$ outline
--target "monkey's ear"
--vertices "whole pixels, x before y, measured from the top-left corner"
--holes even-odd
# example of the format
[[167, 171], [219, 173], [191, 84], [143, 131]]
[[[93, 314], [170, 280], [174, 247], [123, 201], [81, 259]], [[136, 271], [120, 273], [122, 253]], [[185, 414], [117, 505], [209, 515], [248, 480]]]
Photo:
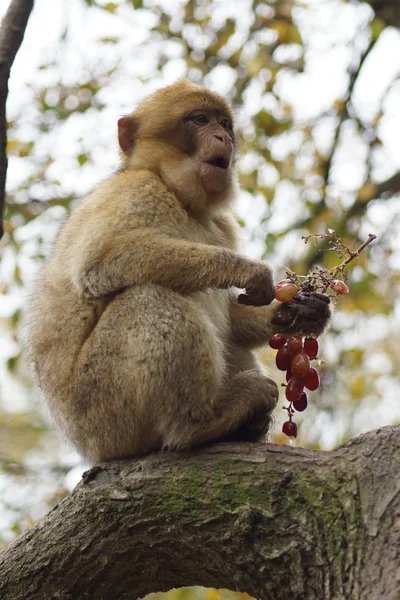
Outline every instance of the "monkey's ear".
[[131, 116], [126, 116], [118, 119], [118, 138], [120, 147], [124, 154], [128, 155], [129, 157], [132, 153], [135, 141], [135, 135], [137, 130], [137, 126], [135, 118]]

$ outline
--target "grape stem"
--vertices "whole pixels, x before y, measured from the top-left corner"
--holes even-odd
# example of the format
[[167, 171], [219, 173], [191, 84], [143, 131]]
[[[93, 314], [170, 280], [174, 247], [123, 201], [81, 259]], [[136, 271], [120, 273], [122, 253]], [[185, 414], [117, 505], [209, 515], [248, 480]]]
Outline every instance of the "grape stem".
[[340, 275], [345, 278], [344, 269], [351, 261], [358, 257], [364, 248], [378, 237], [374, 234], [369, 234], [367, 239], [354, 251], [344, 244], [341, 238], [337, 237], [335, 231], [330, 229], [327, 233], [320, 233], [312, 234], [302, 237], [306, 244], [312, 237], [317, 243], [319, 239], [330, 239], [331, 250], [335, 251], [341, 258], [344, 258], [340, 264], [328, 270], [316, 267], [312, 273], [305, 277], [299, 276], [287, 269], [287, 274], [293, 283], [297, 282], [300, 283], [300, 289], [310, 291], [318, 289], [323, 293], [327, 291], [331, 283]]
[[[368, 234], [368, 239], [365, 241], [353, 252], [347, 247], [342, 243], [343, 246], [346, 250], [349, 255], [342, 263], [335, 268], [330, 270], [334, 270], [334, 275], [339, 272], [350, 262], [354, 259], [358, 257], [362, 250], [369, 244], [377, 238], [377, 236], [373, 234]], [[343, 241], [338, 238], [341, 242]]]
[[[354, 251], [352, 251], [344, 244], [340, 238], [336, 238], [336, 242], [346, 251], [342, 255], [348, 254], [347, 258], [341, 263], [328, 271], [329, 275], [334, 279], [340, 274], [342, 274], [345, 267], [353, 260], [358, 257], [362, 250], [369, 244], [376, 239], [377, 236], [373, 234], [368, 234], [368, 238]], [[331, 280], [328, 276], [325, 281], [325, 288], [322, 292], [326, 292], [330, 284]]]

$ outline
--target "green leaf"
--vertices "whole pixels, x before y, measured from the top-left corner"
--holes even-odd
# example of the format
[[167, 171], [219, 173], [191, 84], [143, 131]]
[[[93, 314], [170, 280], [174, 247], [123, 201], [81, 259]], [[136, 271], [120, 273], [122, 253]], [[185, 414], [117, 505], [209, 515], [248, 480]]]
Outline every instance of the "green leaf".
[[89, 159], [88, 155], [84, 153], [83, 154], [79, 154], [77, 157], [77, 160], [79, 164], [81, 167], [87, 163]]
[[370, 25], [372, 39], [376, 41], [379, 37], [382, 32], [386, 27], [386, 22], [381, 19], [377, 17], [372, 20], [372, 21]]
[[17, 355], [8, 358], [6, 364], [7, 370], [11, 372], [12, 373], [14, 372], [18, 363], [19, 355]]
[[106, 11], [111, 13], [112, 14], [117, 10], [118, 6], [118, 4], [111, 2], [109, 2], [103, 7]]

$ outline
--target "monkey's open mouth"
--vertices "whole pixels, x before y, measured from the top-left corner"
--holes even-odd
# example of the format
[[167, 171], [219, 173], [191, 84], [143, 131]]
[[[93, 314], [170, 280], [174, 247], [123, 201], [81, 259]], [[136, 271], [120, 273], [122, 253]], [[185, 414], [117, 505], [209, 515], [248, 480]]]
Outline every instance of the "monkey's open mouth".
[[222, 156], [218, 156], [207, 162], [210, 164], [215, 167], [217, 167], [223, 169], [227, 169], [229, 166], [229, 161], [225, 158]]

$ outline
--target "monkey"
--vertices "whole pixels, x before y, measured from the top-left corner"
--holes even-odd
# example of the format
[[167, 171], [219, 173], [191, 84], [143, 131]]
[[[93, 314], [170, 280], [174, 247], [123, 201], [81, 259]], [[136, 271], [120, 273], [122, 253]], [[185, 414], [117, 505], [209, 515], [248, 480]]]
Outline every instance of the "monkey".
[[276, 300], [272, 271], [266, 262], [245, 257], [238, 250], [238, 228], [231, 205], [238, 192], [236, 131], [233, 109], [218, 93], [183, 79], [145, 98], [132, 113], [119, 119], [117, 128], [122, 166], [75, 207], [61, 230], [34, 288], [27, 344], [35, 375], [55, 423], [86, 461], [92, 464], [164, 450], [182, 450], [221, 440], [255, 441], [265, 439], [278, 396], [277, 384], [264, 374], [253, 352], [277, 332], [320, 335], [330, 319], [329, 297], [319, 294], [302, 295], [283, 305]]

